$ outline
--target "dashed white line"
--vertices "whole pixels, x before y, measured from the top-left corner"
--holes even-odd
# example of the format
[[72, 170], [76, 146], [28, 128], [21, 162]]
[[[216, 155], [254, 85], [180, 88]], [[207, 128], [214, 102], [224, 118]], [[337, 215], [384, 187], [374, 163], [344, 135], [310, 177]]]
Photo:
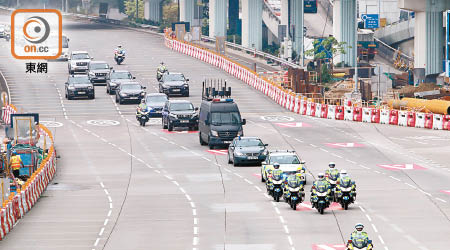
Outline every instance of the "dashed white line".
[[99, 233], [99, 236], [102, 236], [105, 229], [106, 228], [102, 227]]
[[342, 156], [332, 153], [332, 155], [339, 158], [344, 158]]
[[401, 181], [401, 180], [395, 177], [391, 176], [388, 176], [391, 178], [397, 181]]
[[308, 144], [311, 146], [315, 148], [319, 147], [313, 144]]
[[254, 183], [249, 180], [245, 178], [244, 181], [246, 181], [248, 184], [253, 185], [253, 184]]
[[262, 191], [260, 187], [256, 186], [254, 186], [256, 190], [257, 189], [258, 191]]
[[328, 153], [329, 151], [325, 149], [322, 148], [318, 148], [322, 151]]
[[436, 200], [446, 203], [447, 203], [447, 201], [440, 198], [436, 198]]
[[348, 159], [346, 159], [346, 161], [352, 163], [352, 164], [356, 164], [356, 162]]

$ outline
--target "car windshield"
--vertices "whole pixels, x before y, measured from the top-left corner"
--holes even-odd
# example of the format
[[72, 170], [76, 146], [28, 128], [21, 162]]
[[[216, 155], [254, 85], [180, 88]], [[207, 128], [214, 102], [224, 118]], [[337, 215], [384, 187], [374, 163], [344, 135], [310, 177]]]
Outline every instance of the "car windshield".
[[149, 103], [165, 103], [167, 100], [167, 98], [168, 97], [160, 95], [162, 96], [149, 96], [146, 98], [146, 102]]
[[241, 118], [239, 112], [215, 112], [211, 114], [211, 124], [216, 125], [230, 124], [234, 124], [235, 125], [240, 124], [241, 120]]
[[300, 164], [300, 162], [297, 156], [293, 155], [280, 155], [276, 156], [272, 156], [270, 157], [270, 161], [271, 163], [288, 164]]
[[90, 81], [88, 77], [86, 76], [81, 76], [77, 77], [69, 77], [69, 81], [67, 81], [71, 84], [72, 84], [89, 83]]
[[82, 53], [78, 54], [73, 54], [72, 57], [73, 60], [77, 60], [90, 59], [89, 55], [86, 53]]
[[140, 90], [142, 89], [140, 85], [138, 84], [124, 84], [122, 85], [121, 86], [122, 90]]
[[132, 75], [128, 72], [112, 72], [110, 76], [110, 79], [132, 79]]
[[69, 40], [66, 36], [62, 36], [62, 48], [69, 48], [68, 40]]
[[241, 139], [236, 141], [236, 146], [243, 147], [251, 147], [260, 146], [264, 146], [264, 144], [260, 141], [262, 140], [256, 139]]
[[91, 62], [90, 67], [90, 69], [96, 70], [101, 69], [109, 69], [109, 65], [106, 63], [98, 63], [92, 64]]
[[190, 103], [172, 103], [170, 106], [170, 111], [193, 111], [194, 109], [193, 105]]
[[169, 74], [164, 76], [164, 81], [184, 81], [185, 79], [183, 75], [181, 74]]

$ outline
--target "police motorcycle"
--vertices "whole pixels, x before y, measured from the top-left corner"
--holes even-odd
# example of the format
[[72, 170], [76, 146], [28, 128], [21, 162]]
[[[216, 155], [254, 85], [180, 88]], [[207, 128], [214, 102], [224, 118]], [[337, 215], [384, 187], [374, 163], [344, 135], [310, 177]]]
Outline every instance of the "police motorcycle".
[[136, 114], [136, 118], [141, 126], [145, 126], [146, 122], [150, 121], [149, 120], [149, 113], [150, 111], [148, 107], [145, 109], [138, 108]]
[[283, 193], [282, 184], [283, 186], [284, 177], [282, 173], [279, 173], [272, 171], [272, 189], [271, 194], [276, 202], [279, 202], [280, 198], [282, 197]]
[[115, 51], [115, 55], [114, 58], [118, 66], [119, 65], [125, 60], [125, 54], [126, 54], [125, 50], [121, 49], [117, 51]]
[[[332, 171], [328, 170], [326, 173], [326, 178], [329, 183], [330, 183], [331, 189], [331, 193], [330, 195], [332, 199], [332, 201], [333, 201], [337, 200], [335, 198], [336, 185], [340, 175], [339, 174], [339, 170], [338, 172], [335, 168], [336, 171]], [[335, 165], [335, 163], [331, 162], [330, 162], [329, 166], [330, 165], [333, 165], [333, 169]]]
[[367, 239], [369, 238], [361, 232], [359, 232], [353, 237], [351, 238], [353, 239], [348, 240], [347, 246], [347, 250], [371, 250], [373, 249], [373, 245], [371, 240]]
[[157, 69], [157, 80], [160, 81], [161, 81], [162, 77], [164, 74], [168, 74], [169, 73], [167, 67], [163, 64], [165, 63], [161, 63], [161, 64]]
[[315, 207], [320, 214], [323, 214], [325, 209], [329, 207], [330, 203], [329, 197], [330, 193], [330, 189], [326, 188], [328, 187], [324, 185], [321, 185], [317, 186], [313, 186], [312, 188], [313, 190], [311, 198], [311, 202], [313, 206], [314, 207]]
[[296, 210], [298, 204], [302, 202], [305, 196], [303, 187], [302, 183], [299, 178], [294, 175], [292, 176], [295, 178], [287, 178], [285, 186], [284, 198], [285, 200], [290, 206], [293, 210]]
[[356, 182], [348, 180], [346, 181], [341, 181], [338, 188], [336, 192], [336, 198], [344, 210], [347, 210], [349, 205], [350, 204], [354, 202], [355, 192], [352, 187], [356, 184], [354, 183]]

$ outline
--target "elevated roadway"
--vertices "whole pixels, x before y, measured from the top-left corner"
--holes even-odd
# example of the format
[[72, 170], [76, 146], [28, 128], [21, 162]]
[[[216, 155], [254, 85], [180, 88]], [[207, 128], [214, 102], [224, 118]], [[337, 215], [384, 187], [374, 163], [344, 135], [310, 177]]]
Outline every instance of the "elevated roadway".
[[[201, 100], [201, 82], [204, 77], [226, 78], [233, 89], [233, 95], [248, 123], [243, 130], [247, 136], [258, 136], [273, 149], [293, 149], [306, 161], [309, 173], [315, 176], [325, 170], [329, 161], [335, 161], [339, 169], [345, 168], [356, 182], [358, 191], [357, 202], [348, 211], [328, 209], [323, 216], [305, 206], [294, 212], [286, 203], [273, 203], [264, 193], [264, 185], [260, 182], [259, 167], [233, 167], [227, 164], [227, 156], [208, 153], [206, 147], [199, 146], [197, 133], [167, 133], [161, 130], [160, 119], [154, 119], [144, 128], [138, 127], [134, 115], [136, 105], [117, 105], [101, 85], [96, 88], [96, 100], [65, 100], [64, 95], [64, 83], [68, 75], [66, 62], [49, 62], [49, 74], [25, 74], [25, 62], [12, 59], [8, 45], [4, 40], [0, 41], [0, 68], [9, 84], [12, 102], [25, 112], [39, 112], [42, 120], [53, 126], [59, 160], [57, 174], [53, 182], [35, 206], [0, 244], [0, 249], [223, 249], [231, 250], [247, 249], [312, 249], [314, 244], [342, 245], [347, 241], [355, 223], [360, 222], [364, 224], [377, 249], [422, 249], [447, 250], [450, 240], [442, 236], [450, 234], [450, 196], [441, 190], [449, 190], [450, 169], [448, 158], [450, 136], [449, 132], [318, 119], [301, 116], [286, 111], [257, 91], [212, 66], [165, 48], [162, 37], [146, 33], [94, 24], [64, 20], [64, 31], [70, 38], [71, 50], [87, 50], [97, 60], [106, 60], [117, 69], [129, 69], [150, 92], [156, 92], [155, 70], [160, 61], [164, 61], [172, 72], [182, 72], [190, 79], [191, 93], [189, 100], [198, 106]], [[122, 44], [127, 50], [128, 57], [122, 66], [113, 65], [113, 50], [117, 44]], [[421, 170], [391, 170], [378, 164], [416, 164]], [[361, 147], [342, 147], [334, 143], [358, 143]], [[284, 122], [302, 123], [303, 127], [285, 127]], [[307, 202], [313, 177], [308, 175]], [[0, 21], [7, 20], [8, 16], [1, 16]]]

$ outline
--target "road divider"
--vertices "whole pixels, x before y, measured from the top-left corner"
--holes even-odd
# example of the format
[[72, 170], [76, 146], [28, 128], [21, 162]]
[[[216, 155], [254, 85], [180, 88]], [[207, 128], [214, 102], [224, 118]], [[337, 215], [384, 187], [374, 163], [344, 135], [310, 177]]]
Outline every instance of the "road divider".
[[281, 106], [295, 113], [320, 118], [326, 118], [336, 120], [342, 120], [380, 124], [384, 124], [442, 130], [450, 130], [450, 115], [443, 115], [410, 111], [400, 111], [392, 109], [369, 107], [364, 108], [359, 106], [355, 106], [346, 101], [344, 106], [338, 105], [332, 105], [321, 103], [316, 103], [313, 99], [303, 96], [281, 86], [258, 74], [254, 71], [243, 65], [227, 57], [209, 49], [201, 47], [199, 45], [177, 40], [166, 31], [164, 41], [166, 46], [173, 50], [193, 57], [217, 67], [221, 69], [263, 93]]

